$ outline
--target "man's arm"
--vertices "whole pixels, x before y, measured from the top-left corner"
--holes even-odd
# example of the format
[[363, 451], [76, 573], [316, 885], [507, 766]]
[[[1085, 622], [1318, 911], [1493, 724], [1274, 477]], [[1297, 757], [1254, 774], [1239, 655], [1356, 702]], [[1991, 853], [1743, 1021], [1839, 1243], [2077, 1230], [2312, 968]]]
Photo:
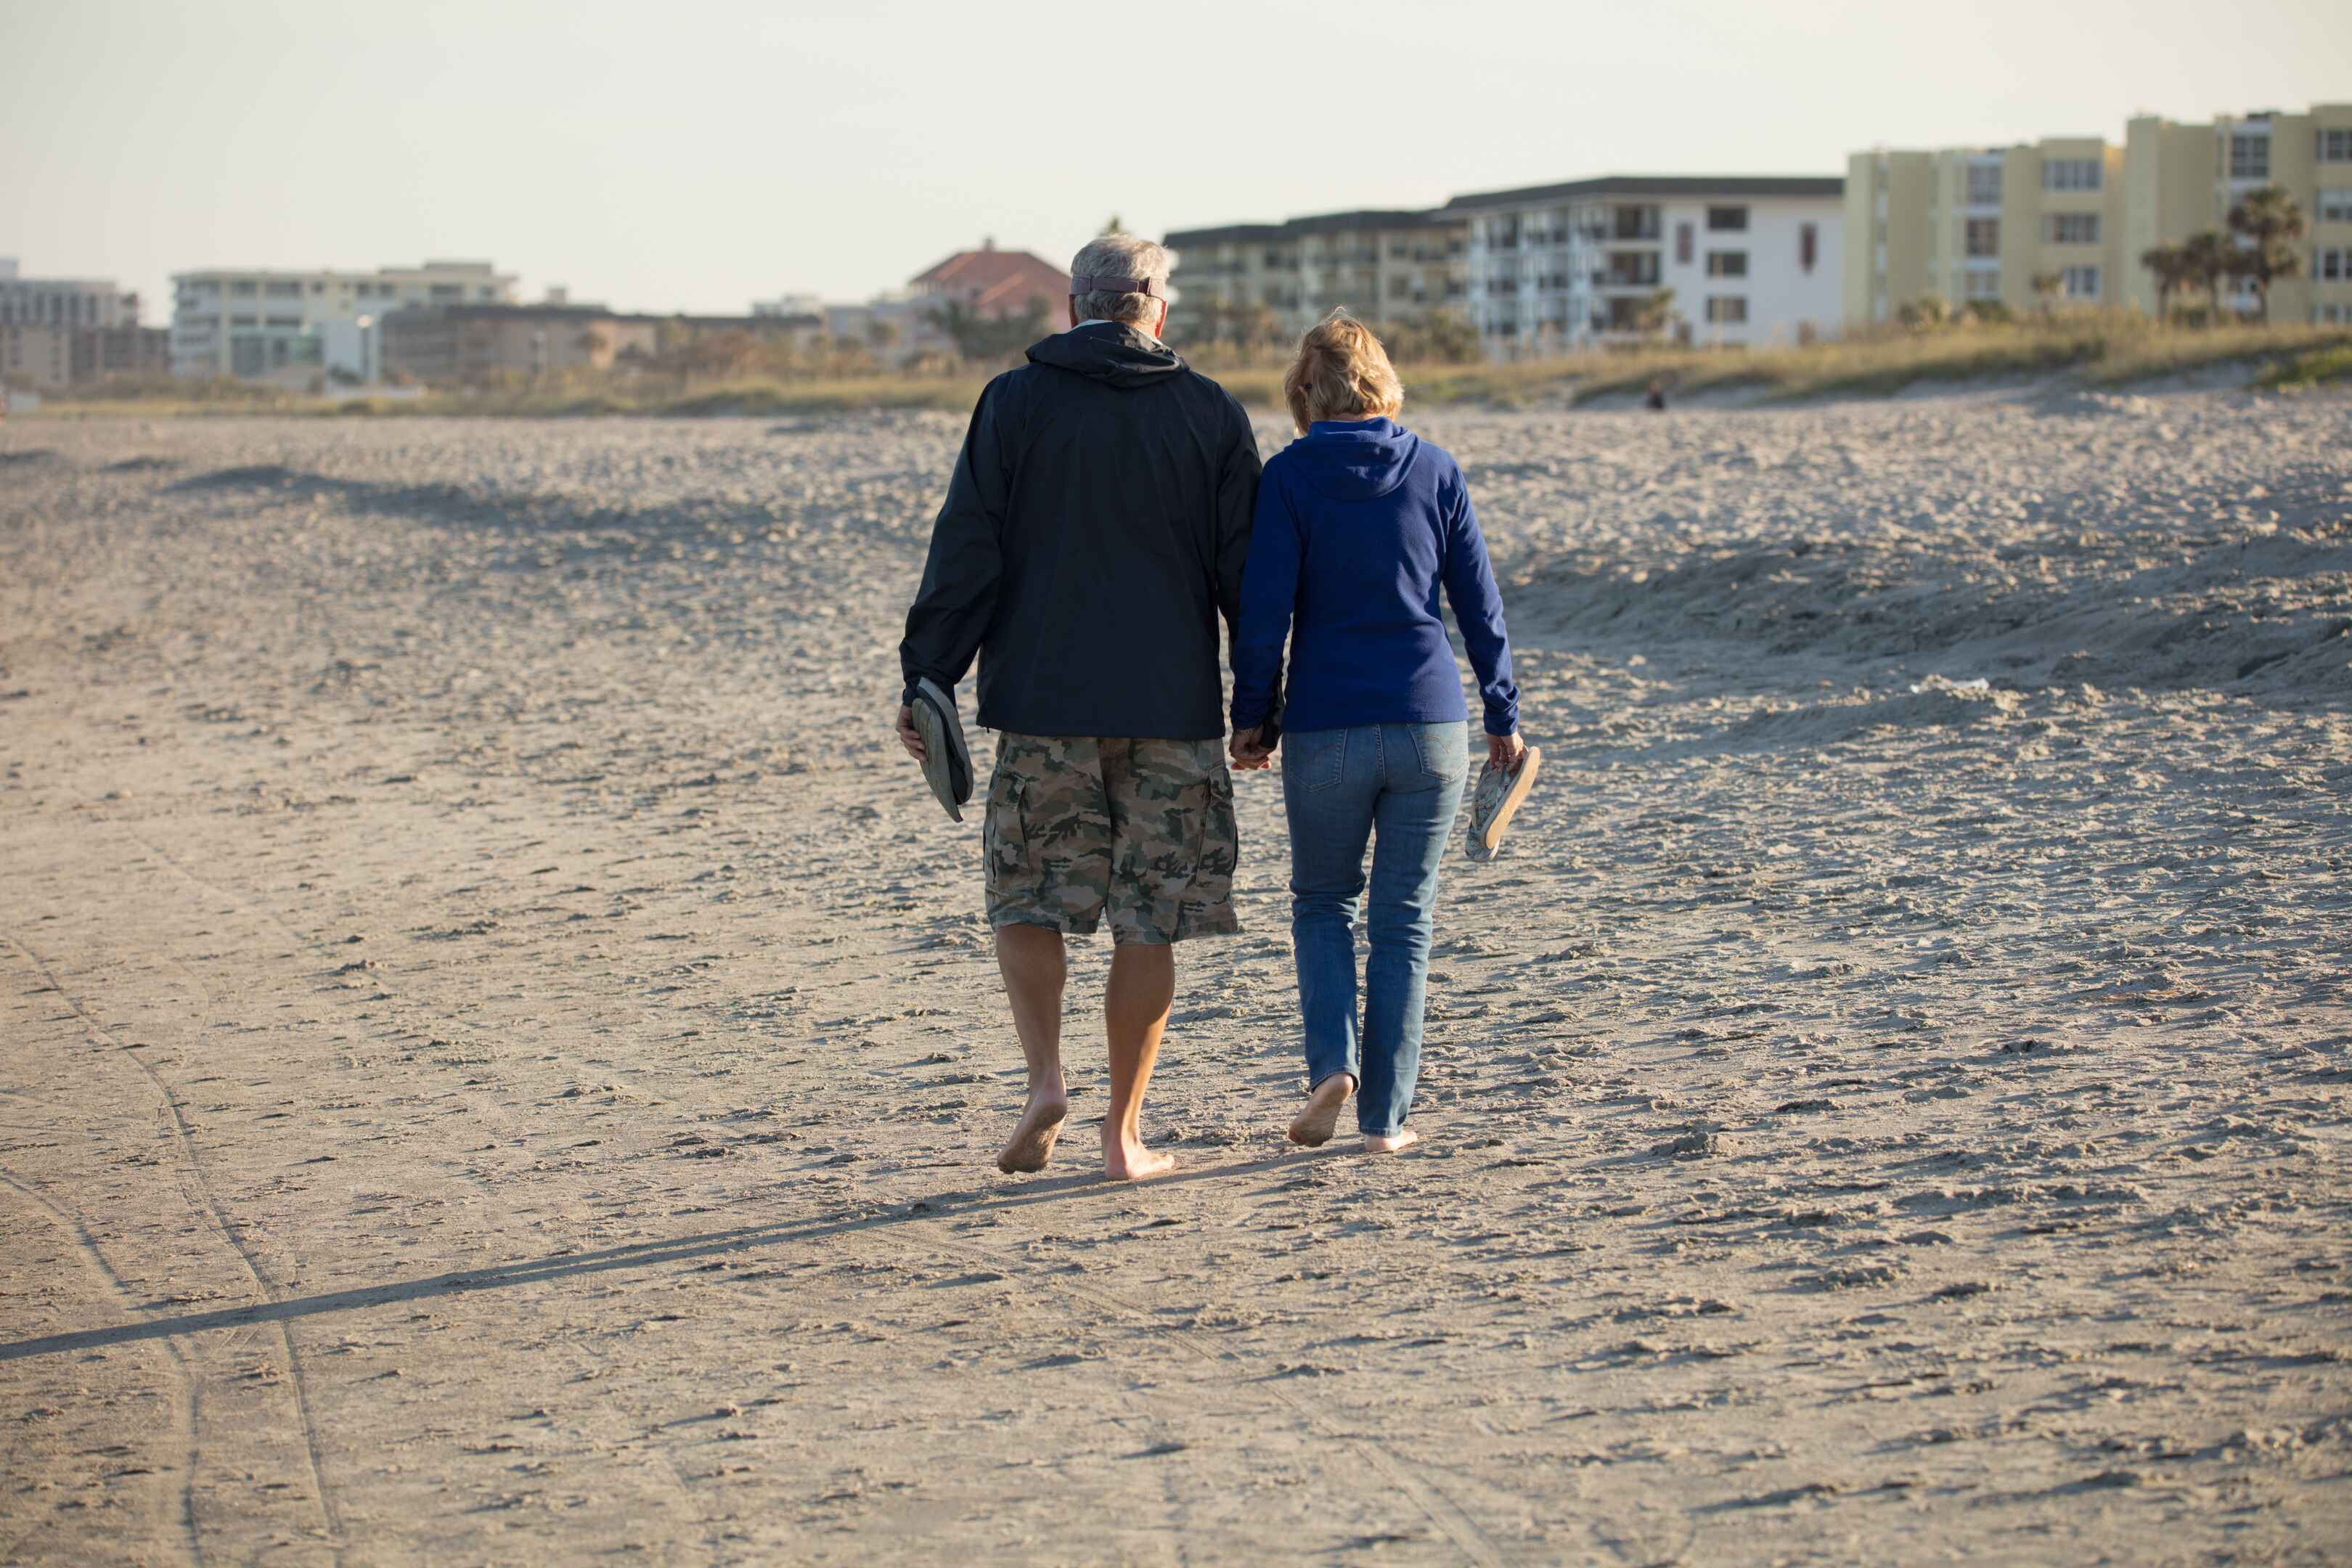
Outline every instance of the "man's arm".
[[1003, 446], [1001, 390], [992, 383], [977, 404], [951, 478], [946, 500], [936, 520], [921, 584], [908, 616], [900, 653], [907, 700], [911, 701], [916, 680], [926, 676], [950, 693], [969, 670], [994, 611], [1003, 573], [1002, 532], [1009, 504], [1010, 469]]
[[[1244, 584], [1252, 558], [1254, 528], [1257, 519], [1262, 466], [1247, 415], [1236, 404], [1228, 405], [1234, 427], [1226, 443], [1220, 471], [1216, 500], [1216, 569], [1219, 605], [1227, 627], [1238, 696], [1241, 670]], [[1280, 641], [1277, 637], [1266, 702], [1250, 722], [1255, 724], [1265, 716], [1268, 705], [1275, 713], [1279, 711]]]

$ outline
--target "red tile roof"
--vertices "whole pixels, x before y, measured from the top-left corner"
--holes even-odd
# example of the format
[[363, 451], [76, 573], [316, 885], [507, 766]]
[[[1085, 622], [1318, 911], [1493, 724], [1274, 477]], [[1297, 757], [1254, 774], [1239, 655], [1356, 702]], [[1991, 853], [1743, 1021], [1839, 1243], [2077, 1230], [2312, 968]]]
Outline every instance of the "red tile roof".
[[1069, 275], [1027, 251], [984, 249], [956, 253], [910, 279], [910, 288], [919, 293], [961, 299], [981, 315], [1017, 315], [1032, 299], [1045, 299], [1049, 310], [1058, 308], [1070, 290]]

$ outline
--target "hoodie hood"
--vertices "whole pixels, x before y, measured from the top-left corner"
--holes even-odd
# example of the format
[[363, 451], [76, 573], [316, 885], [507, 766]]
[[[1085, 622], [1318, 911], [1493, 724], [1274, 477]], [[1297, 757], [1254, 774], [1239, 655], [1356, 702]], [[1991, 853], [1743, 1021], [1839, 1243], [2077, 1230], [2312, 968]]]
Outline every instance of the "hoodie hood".
[[1402, 483], [1418, 454], [1420, 439], [1390, 418], [1378, 418], [1362, 422], [1317, 421], [1310, 426], [1307, 435], [1284, 450], [1283, 457], [1297, 464], [1303, 479], [1318, 492], [1336, 500], [1365, 500], [1387, 495]]
[[1028, 349], [1027, 360], [1125, 389], [1164, 384], [1186, 368], [1183, 361], [1165, 344], [1126, 323], [1101, 322], [1055, 333]]

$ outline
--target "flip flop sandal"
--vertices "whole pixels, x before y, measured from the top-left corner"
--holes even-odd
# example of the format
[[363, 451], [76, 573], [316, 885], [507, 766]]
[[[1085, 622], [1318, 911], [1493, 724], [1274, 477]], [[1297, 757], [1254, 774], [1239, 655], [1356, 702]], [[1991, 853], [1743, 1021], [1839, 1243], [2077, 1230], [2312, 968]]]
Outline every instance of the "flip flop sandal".
[[911, 708], [913, 724], [925, 747], [926, 759], [921, 765], [925, 780], [952, 821], [962, 821], [961, 807], [972, 798], [973, 774], [969, 748], [958, 716], [954, 699], [928, 678], [919, 678]]
[[1539, 770], [1542, 753], [1539, 748], [1529, 746], [1516, 771], [1507, 773], [1486, 763], [1476, 784], [1466, 836], [1466, 854], [1475, 862], [1486, 863], [1497, 858], [1505, 833], [1513, 816], [1532, 788]]

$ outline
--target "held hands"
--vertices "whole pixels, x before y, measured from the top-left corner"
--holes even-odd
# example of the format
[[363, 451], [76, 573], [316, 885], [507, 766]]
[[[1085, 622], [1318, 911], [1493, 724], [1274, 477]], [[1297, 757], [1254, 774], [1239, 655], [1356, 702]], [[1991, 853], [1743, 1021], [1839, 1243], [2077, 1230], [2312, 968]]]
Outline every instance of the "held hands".
[[1271, 750], [1260, 743], [1261, 726], [1254, 726], [1247, 729], [1235, 731], [1229, 740], [1229, 754], [1234, 769], [1241, 771], [1265, 770], [1271, 766]]
[[927, 750], [919, 734], [914, 726], [911, 705], [901, 705], [895, 726], [897, 737], [908, 754], [919, 763], [927, 761]]
[[1488, 765], [1499, 772], [1515, 774], [1526, 756], [1528, 748], [1522, 737], [1516, 732], [1507, 736], [1486, 735], [1488, 749]]

